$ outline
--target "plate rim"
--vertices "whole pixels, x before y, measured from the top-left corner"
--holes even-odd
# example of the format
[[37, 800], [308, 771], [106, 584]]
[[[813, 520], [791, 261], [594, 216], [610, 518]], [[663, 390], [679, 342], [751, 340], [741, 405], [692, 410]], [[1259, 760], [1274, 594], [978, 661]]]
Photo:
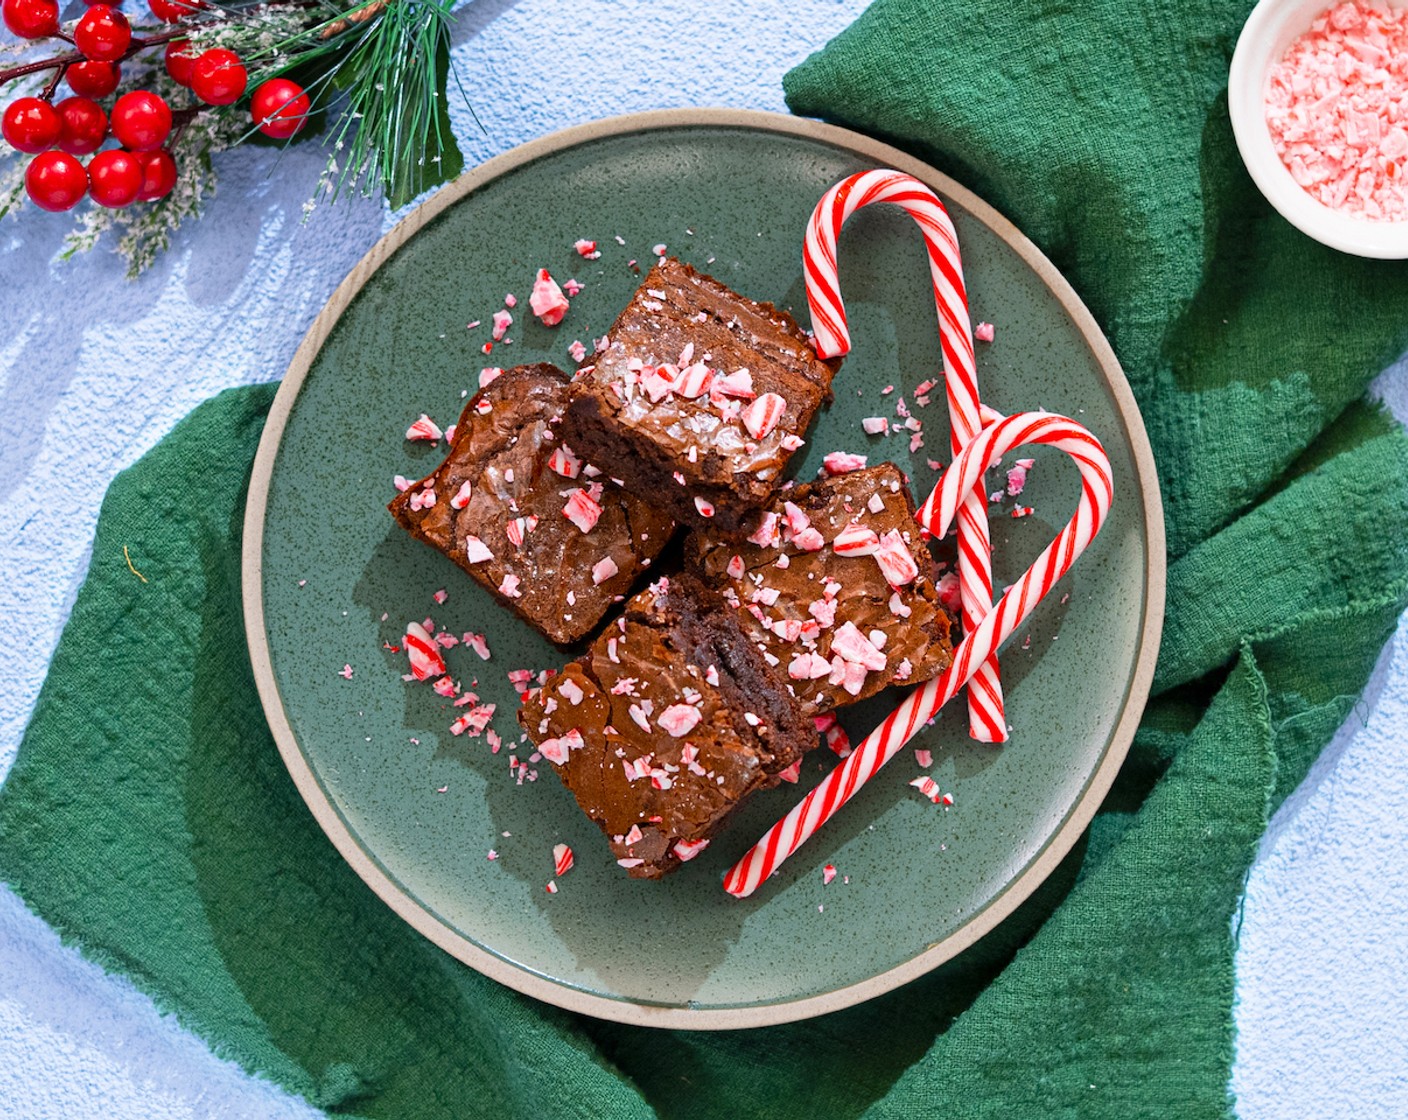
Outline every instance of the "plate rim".
[[[461, 962], [516, 991], [564, 1009], [627, 1024], [671, 1029], [728, 1030], [782, 1024], [841, 1010], [883, 994], [938, 967], [978, 941], [1026, 900], [1069, 852], [1096, 813], [1123, 762], [1147, 701], [1160, 642], [1166, 590], [1166, 553], [1162, 505], [1154, 457], [1135, 398], [1109, 342], [1080, 297], [1045, 255], [996, 209], [934, 167], [887, 144], [845, 128], [774, 112], [718, 108], [684, 108], [624, 114], [562, 129], [513, 148], [480, 164], [420, 204], [377, 241], [332, 293], [295, 352], [271, 406], [253, 464], [246, 503], [241, 558], [244, 626], [254, 679], [271, 734], [300, 795], [341, 856], [384, 903], [423, 936]], [[1104, 754], [1059, 826], [1025, 868], [957, 930], [891, 969], [824, 993], [760, 1004], [700, 1008], [642, 1003], [581, 990], [504, 959], [456, 932], [402, 888], [359, 842], [331, 800], [298, 743], [273, 674], [263, 602], [264, 523], [273, 468], [291, 412], [312, 365], [337, 322], [370, 277], [427, 224], [451, 206], [501, 176], [544, 157], [594, 141], [634, 133], [699, 127], [749, 129], [822, 142], [909, 174], [956, 202], [1016, 251], [1062, 305], [1097, 362], [1123, 426], [1133, 462], [1145, 519], [1144, 605], [1134, 670]]]

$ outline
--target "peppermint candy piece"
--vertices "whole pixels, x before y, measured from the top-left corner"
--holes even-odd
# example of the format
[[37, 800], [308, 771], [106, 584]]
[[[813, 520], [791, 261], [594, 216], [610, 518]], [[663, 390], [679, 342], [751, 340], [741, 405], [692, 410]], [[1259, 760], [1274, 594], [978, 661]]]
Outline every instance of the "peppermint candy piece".
[[618, 564], [608, 555], [595, 564], [592, 569], [593, 584], [598, 586], [617, 575], [619, 571]]
[[831, 648], [834, 654], [838, 654], [847, 662], [862, 666], [869, 670], [883, 670], [887, 662], [885, 655], [852, 622], [848, 621], [837, 628], [833, 636]]
[[422, 625], [416, 622], [410, 622], [407, 626], [403, 641], [403, 646], [407, 652], [411, 671], [416, 680], [422, 681], [443, 675], [446, 671], [446, 667], [437, 645]]
[[709, 845], [709, 838], [692, 841], [680, 840], [673, 846], [673, 853], [683, 862], [687, 862], [693, 859]]
[[423, 412], [419, 418], [407, 429], [405, 437], [408, 441], [416, 441], [435, 442], [442, 438], [443, 433], [439, 426]]
[[868, 456], [842, 452], [832, 452], [823, 457], [823, 470], [829, 477], [864, 469], [867, 465]]
[[703, 718], [699, 709], [690, 704], [675, 704], [668, 707], [658, 716], [656, 721], [659, 727], [675, 738], [683, 737], [695, 728]]
[[918, 566], [898, 529], [893, 529], [879, 538], [879, 544], [874, 556], [887, 582], [894, 588], [903, 586], [915, 580], [919, 574]]
[[741, 417], [744, 426], [755, 439], [762, 439], [772, 432], [780, 421], [786, 409], [786, 402], [780, 395], [770, 392], [765, 392], [752, 401], [744, 410]]
[[832, 543], [833, 551], [840, 556], [864, 556], [876, 554], [881, 540], [871, 528], [855, 523], [846, 526], [835, 538]]
[[556, 326], [562, 321], [570, 305], [562, 290], [546, 269], [539, 269], [529, 300], [531, 310], [545, 326]]
[[570, 497], [563, 510], [563, 515], [585, 534], [591, 532], [601, 515], [602, 507], [580, 488], [574, 488], [570, 493]]
[[482, 540], [474, 535], [468, 535], [465, 540], [465, 550], [466, 558], [471, 564], [494, 560], [494, 554]]

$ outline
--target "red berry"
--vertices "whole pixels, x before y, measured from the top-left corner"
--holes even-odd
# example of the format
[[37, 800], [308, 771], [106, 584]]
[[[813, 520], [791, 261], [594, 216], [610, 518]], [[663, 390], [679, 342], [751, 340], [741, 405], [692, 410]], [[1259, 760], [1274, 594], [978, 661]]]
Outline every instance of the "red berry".
[[107, 4], [98, 4], [91, 7], [79, 20], [74, 31], [74, 42], [79, 51], [90, 60], [101, 61], [115, 61], [123, 57], [131, 43], [132, 35], [130, 24], [122, 12]]
[[37, 39], [55, 35], [59, 29], [59, 9], [55, 0], [4, 0], [0, 10], [0, 15], [6, 27], [16, 36], [23, 39]]
[[304, 127], [310, 107], [310, 99], [299, 85], [286, 79], [276, 78], [264, 82], [254, 92], [251, 105], [254, 122], [265, 135], [278, 139], [286, 139], [294, 135]]
[[87, 167], [92, 200], [102, 206], [114, 209], [126, 207], [136, 201], [144, 183], [144, 170], [140, 157], [133, 153], [120, 150], [108, 150], [96, 154]]
[[235, 52], [220, 48], [213, 48], [205, 51], [196, 59], [191, 76], [191, 88], [200, 100], [213, 105], [228, 105], [239, 99], [247, 86], [247, 72]]
[[114, 92], [120, 82], [121, 68], [117, 63], [98, 61], [87, 61], [71, 65], [66, 72], [65, 78], [70, 88], [75, 94], [94, 99], [106, 98]]
[[70, 209], [82, 199], [88, 187], [87, 174], [78, 160], [63, 152], [47, 151], [36, 156], [30, 163], [25, 172], [26, 193], [35, 204], [46, 211], [57, 212]]
[[118, 141], [131, 151], [150, 151], [161, 147], [170, 133], [172, 125], [172, 113], [165, 100], [149, 91], [137, 90], [125, 94], [117, 100], [110, 114], [111, 130]]
[[195, 61], [198, 56], [191, 48], [189, 41], [185, 39], [177, 39], [169, 42], [166, 47], [164, 56], [166, 68], [172, 79], [182, 86], [189, 88]]
[[5, 109], [0, 125], [0, 132], [8, 143], [21, 152], [35, 154], [51, 148], [58, 140], [62, 127], [62, 118], [50, 103], [35, 97], [24, 97], [16, 100]]
[[152, 13], [159, 20], [169, 23], [176, 23], [206, 6], [201, 0], [149, 0], [149, 6]]
[[137, 197], [139, 201], [155, 201], [166, 197], [174, 188], [177, 178], [177, 168], [173, 157], [165, 149], [141, 154], [137, 157], [142, 161], [144, 175], [142, 188]]
[[56, 108], [62, 123], [58, 146], [69, 155], [86, 155], [99, 148], [107, 136], [108, 124], [106, 115], [100, 106], [92, 100], [81, 97], [70, 97], [59, 103]]

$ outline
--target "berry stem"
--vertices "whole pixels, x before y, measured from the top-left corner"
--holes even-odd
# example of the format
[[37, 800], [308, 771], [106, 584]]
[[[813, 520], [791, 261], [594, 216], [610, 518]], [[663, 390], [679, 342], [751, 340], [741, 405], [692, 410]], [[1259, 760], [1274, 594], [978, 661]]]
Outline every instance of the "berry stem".
[[202, 104], [172, 111], [172, 130], [164, 146], [169, 151], [175, 149], [187, 128], [196, 117], [212, 106]]
[[[70, 65], [87, 61], [81, 52], [73, 51], [0, 70], [0, 86], [19, 78], [52, 69], [63, 71]], [[117, 62], [125, 61], [147, 48], [164, 44], [172, 40], [188, 36], [191, 30], [186, 27], [178, 27], [143, 37], [134, 36], [128, 49]], [[61, 33], [60, 37], [71, 43], [73, 39]]]
[[52, 76], [41, 92], [40, 97], [47, 102], [52, 102], [59, 85], [65, 76], [68, 68], [71, 64], [67, 62], [63, 62], [56, 67]]

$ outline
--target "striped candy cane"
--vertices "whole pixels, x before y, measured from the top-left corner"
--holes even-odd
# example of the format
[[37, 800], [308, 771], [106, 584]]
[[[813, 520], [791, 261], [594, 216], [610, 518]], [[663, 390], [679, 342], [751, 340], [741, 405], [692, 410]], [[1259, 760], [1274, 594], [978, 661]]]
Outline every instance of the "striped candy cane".
[[[927, 249], [936, 304], [951, 430], [951, 451], [955, 456], [982, 429], [971, 326], [956, 231], [943, 205], [931, 189], [909, 175], [891, 170], [875, 170], [850, 176], [832, 187], [817, 205], [808, 224], [804, 247], [804, 268], [812, 322], [818, 354], [827, 358], [848, 353], [850, 341], [837, 270], [837, 239], [848, 216], [870, 203], [893, 203], [903, 208], [921, 226]], [[971, 632], [992, 609], [991, 547], [984, 489], [980, 486], [968, 493], [958, 514], [958, 569], [964, 632]], [[1006, 742], [1007, 732], [996, 656], [980, 665], [969, 687], [970, 735], [981, 742]]]
[[913, 692], [857, 749], [780, 821], [729, 871], [724, 883], [726, 892], [746, 898], [860, 789], [975, 674], [1060, 579], [1099, 532], [1114, 496], [1110, 465], [1102, 446], [1088, 431], [1065, 416], [1036, 412], [1015, 414], [986, 428], [958, 454], [935, 488], [937, 533], [946, 532], [969, 492], [983, 486], [983, 473], [1012, 448], [1027, 444], [1049, 444], [1071, 455], [1082, 475], [1082, 493], [1074, 516], [987, 616], [955, 649], [951, 667]]

